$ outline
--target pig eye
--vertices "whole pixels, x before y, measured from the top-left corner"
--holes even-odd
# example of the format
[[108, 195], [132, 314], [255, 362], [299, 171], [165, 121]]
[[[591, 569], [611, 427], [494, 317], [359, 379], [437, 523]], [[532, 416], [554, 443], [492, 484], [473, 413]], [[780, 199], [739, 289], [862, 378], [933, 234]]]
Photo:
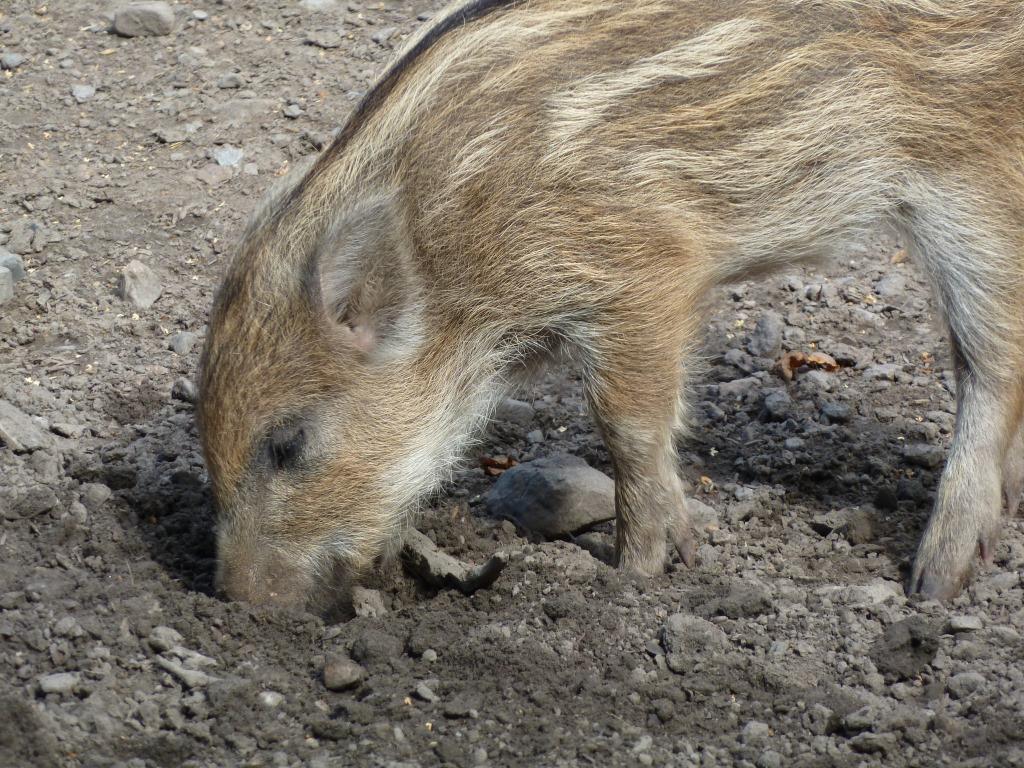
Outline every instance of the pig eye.
[[291, 426], [273, 428], [267, 439], [267, 452], [271, 465], [278, 470], [285, 470], [293, 467], [300, 457], [305, 446], [306, 438], [305, 430], [301, 427]]

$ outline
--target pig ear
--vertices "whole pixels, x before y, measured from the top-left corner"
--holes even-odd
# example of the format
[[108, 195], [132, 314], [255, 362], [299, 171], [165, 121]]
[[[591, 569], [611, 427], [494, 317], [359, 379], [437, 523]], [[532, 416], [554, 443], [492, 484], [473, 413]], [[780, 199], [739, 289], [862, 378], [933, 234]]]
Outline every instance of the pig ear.
[[420, 299], [419, 285], [412, 265], [410, 241], [394, 195], [380, 195], [364, 202], [341, 215], [318, 248], [312, 277], [314, 293], [322, 305], [325, 321], [331, 324], [344, 344], [376, 358], [386, 358], [400, 355], [418, 342], [420, 335], [419, 313]]

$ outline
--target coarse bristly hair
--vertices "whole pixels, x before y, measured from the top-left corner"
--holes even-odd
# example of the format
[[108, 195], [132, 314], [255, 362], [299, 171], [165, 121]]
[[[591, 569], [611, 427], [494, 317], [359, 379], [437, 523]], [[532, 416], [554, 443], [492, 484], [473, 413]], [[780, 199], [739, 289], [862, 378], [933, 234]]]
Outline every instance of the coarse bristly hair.
[[897, 227], [935, 289], [952, 337], [960, 382], [957, 433], [910, 586], [941, 598], [959, 591], [977, 549], [989, 560], [999, 526], [1001, 490], [1015, 509], [1024, 473], [1020, 442], [1024, 340], [1024, 4], [991, 0], [654, 0], [638, 3], [609, 0], [480, 1], [449, 8], [408, 44], [313, 166], [269, 198], [249, 227], [215, 301], [202, 367], [200, 416], [205, 452], [220, 512], [220, 581], [229, 594], [254, 600], [300, 601], [339, 558], [355, 570], [366, 567], [407, 520], [408, 511], [446, 475], [517, 375], [557, 351], [578, 362], [616, 473], [617, 557], [621, 566], [649, 574], [662, 569], [666, 530], [686, 563], [694, 558], [672, 437], [684, 419], [686, 382], [709, 296], [716, 286], [833, 251], [885, 223]]

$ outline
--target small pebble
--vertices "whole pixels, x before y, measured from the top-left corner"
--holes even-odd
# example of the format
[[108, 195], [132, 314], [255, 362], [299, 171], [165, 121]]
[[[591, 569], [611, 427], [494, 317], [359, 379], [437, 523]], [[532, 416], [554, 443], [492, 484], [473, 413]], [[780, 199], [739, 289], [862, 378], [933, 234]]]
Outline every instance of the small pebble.
[[983, 626], [981, 618], [975, 615], [955, 615], [950, 618], [948, 628], [951, 633], [956, 633], [971, 632], [981, 630]]
[[415, 688], [414, 693], [420, 699], [429, 703], [435, 703], [439, 701], [438, 695], [425, 683], [421, 682]]
[[187, 356], [194, 346], [198, 338], [196, 334], [190, 332], [184, 331], [171, 335], [168, 340], [168, 348], [172, 351], [181, 356]]
[[0, 58], [0, 67], [4, 70], [14, 70], [21, 66], [26, 61], [25, 57], [21, 54], [13, 52], [8, 52], [1, 55]]
[[259, 700], [262, 705], [268, 708], [276, 708], [284, 701], [284, 697], [281, 693], [274, 691], [262, 691], [259, 695]]
[[155, 271], [147, 265], [137, 260], [132, 260], [122, 269], [117, 288], [117, 293], [119, 297], [140, 309], [149, 309], [162, 294], [163, 290], [160, 279]]
[[190, 403], [195, 403], [198, 399], [198, 392], [194, 383], [190, 379], [183, 377], [179, 377], [172, 386], [171, 393], [172, 399]]
[[39, 680], [39, 688], [44, 693], [68, 694], [72, 692], [77, 686], [79, 682], [79, 675], [72, 673], [56, 673], [43, 676]]
[[243, 149], [229, 145], [224, 145], [214, 150], [213, 156], [218, 165], [225, 167], [233, 167], [238, 166], [242, 159], [243, 155]]
[[124, 37], [155, 36], [161, 36], [168, 35], [173, 31], [175, 19], [173, 9], [165, 2], [132, 2], [115, 11], [113, 30]]
[[0, 266], [0, 305], [6, 302], [14, 297], [14, 277], [10, 270], [6, 267]]
[[85, 84], [74, 84], [71, 89], [71, 93], [74, 99], [80, 104], [90, 100], [95, 96], [96, 90], [93, 86]]
[[355, 687], [360, 684], [365, 677], [365, 669], [347, 656], [339, 654], [329, 654], [324, 667], [323, 676], [325, 687], [333, 691], [344, 691]]

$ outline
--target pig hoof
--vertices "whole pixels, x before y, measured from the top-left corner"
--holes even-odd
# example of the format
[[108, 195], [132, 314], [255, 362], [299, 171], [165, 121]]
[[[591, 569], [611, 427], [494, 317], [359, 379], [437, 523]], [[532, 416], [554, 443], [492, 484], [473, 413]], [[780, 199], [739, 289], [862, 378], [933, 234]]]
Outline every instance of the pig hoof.
[[675, 550], [682, 561], [688, 568], [695, 567], [697, 559], [697, 546], [693, 528], [687, 519], [678, 520], [669, 527], [669, 538]]
[[956, 556], [946, 550], [945, 554], [933, 554], [942, 551], [939, 547], [928, 544], [927, 535], [918, 552], [907, 591], [908, 594], [920, 594], [928, 598], [943, 601], [947, 601], [957, 597], [970, 581], [973, 574], [973, 560], [976, 555], [984, 565], [992, 565], [998, 536], [998, 527], [990, 531], [983, 531], [977, 536], [975, 549], [964, 552], [958, 547]]
[[946, 602], [958, 596], [969, 579], [970, 568], [957, 572], [939, 567], [933, 564], [927, 566], [915, 567], [908, 589], [908, 594], [920, 594], [926, 598]]

